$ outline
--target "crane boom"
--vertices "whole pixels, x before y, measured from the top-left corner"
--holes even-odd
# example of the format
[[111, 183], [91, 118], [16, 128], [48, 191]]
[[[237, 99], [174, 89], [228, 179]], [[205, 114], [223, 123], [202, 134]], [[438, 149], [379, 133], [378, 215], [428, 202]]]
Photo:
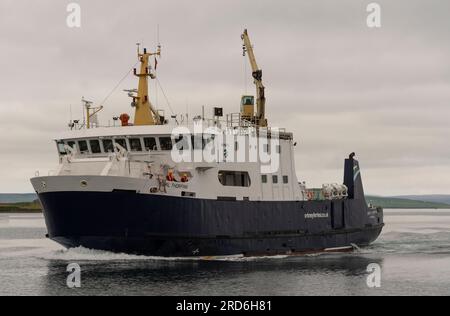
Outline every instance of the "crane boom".
[[262, 82], [262, 70], [258, 66], [256, 60], [251, 42], [249, 37], [247, 29], [245, 29], [241, 37], [244, 42], [243, 46], [244, 50], [244, 57], [247, 52], [252, 70], [252, 75], [256, 86], [257, 100], [257, 111], [256, 115], [255, 120], [256, 125], [262, 127], [267, 127], [267, 121], [265, 117], [265, 105], [266, 101], [265, 94], [265, 88]]

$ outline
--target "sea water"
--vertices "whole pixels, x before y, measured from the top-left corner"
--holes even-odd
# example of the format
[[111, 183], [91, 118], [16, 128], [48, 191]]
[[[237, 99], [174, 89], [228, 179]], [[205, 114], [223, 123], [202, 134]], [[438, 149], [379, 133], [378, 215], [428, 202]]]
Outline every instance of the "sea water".
[[[293, 257], [284, 256], [252, 258], [235, 257], [197, 260], [178, 258], [160, 258], [118, 254], [81, 248], [66, 250], [57, 244], [45, 238], [46, 230], [43, 216], [39, 214], [0, 214], [0, 295], [414, 295], [450, 295], [450, 211], [438, 210], [385, 210], [386, 226], [380, 238], [370, 247], [343, 254], [328, 254]], [[81, 269], [81, 287], [72, 289], [67, 286], [68, 264], [77, 264]], [[380, 271], [369, 269], [377, 266]], [[374, 277], [374, 272], [381, 272]]]

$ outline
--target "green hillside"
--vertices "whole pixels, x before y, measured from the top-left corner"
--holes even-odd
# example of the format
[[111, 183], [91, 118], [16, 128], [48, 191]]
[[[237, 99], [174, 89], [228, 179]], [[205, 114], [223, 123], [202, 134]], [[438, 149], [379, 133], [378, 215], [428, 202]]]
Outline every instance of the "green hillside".
[[40, 204], [37, 200], [32, 202], [10, 203], [0, 203], [0, 213], [38, 213], [42, 212], [42, 209]]
[[393, 196], [393, 198], [398, 198], [412, 200], [426, 201], [428, 202], [439, 203], [450, 204], [450, 195], [446, 194], [434, 194], [432, 195], [418, 195], [398, 196]]
[[365, 196], [368, 203], [385, 208], [391, 208], [396, 209], [394, 208], [402, 209], [400, 208], [409, 209], [450, 209], [450, 204], [423, 201], [413, 200], [401, 198], [381, 197], [375, 196]]

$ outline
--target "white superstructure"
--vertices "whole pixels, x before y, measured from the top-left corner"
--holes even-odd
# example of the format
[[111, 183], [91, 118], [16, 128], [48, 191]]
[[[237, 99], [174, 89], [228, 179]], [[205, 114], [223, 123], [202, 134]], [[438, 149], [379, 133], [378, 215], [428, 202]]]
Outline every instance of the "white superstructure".
[[[294, 145], [291, 133], [281, 132], [274, 149], [269, 141], [261, 147], [257, 140], [264, 139], [271, 130], [267, 128], [258, 130], [258, 139], [255, 129], [229, 125], [221, 129], [216, 129], [221, 123], [215, 119], [213, 132], [200, 134], [188, 134], [180, 135], [174, 134], [179, 125], [134, 126], [98, 128], [75, 130], [66, 133], [56, 140], [60, 163], [56, 174], [51, 177], [38, 178], [34, 180], [37, 191], [52, 191], [93, 190], [97, 191], [132, 190], [147, 194], [159, 194], [207, 199], [234, 198], [241, 200], [263, 201], [272, 200], [306, 200], [305, 188], [297, 181], [294, 160]], [[279, 165], [275, 172], [263, 173], [262, 162], [250, 160], [251, 151], [270, 153], [279, 156]], [[192, 162], [175, 162], [173, 158], [174, 152], [189, 154]], [[202, 156], [206, 149], [213, 154], [214, 161], [195, 161], [195, 156]], [[184, 126], [185, 130], [193, 131], [193, 126]], [[234, 142], [223, 143], [227, 137]]]

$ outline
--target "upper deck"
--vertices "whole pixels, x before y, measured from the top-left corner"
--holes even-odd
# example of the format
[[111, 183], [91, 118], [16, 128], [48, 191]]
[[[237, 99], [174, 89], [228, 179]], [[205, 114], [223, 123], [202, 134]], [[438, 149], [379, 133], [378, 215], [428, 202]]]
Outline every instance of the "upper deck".
[[[202, 119], [197, 117], [188, 122], [178, 123], [174, 120], [164, 125], [117, 126], [89, 128], [82, 128], [75, 126], [70, 130], [62, 133], [60, 136], [55, 138], [56, 141], [67, 140], [73, 140], [94, 138], [113, 137], [151, 136], [165, 136], [185, 134], [189, 131], [190, 135], [207, 133], [208, 134], [220, 134], [249, 135], [256, 134], [262, 137], [270, 137], [275, 134], [281, 139], [291, 140], [294, 134], [287, 132], [282, 128], [260, 127], [255, 126], [247, 122], [240, 117], [239, 114], [228, 114], [225, 120], [215, 119]], [[184, 130], [185, 132], [179, 133]]]

